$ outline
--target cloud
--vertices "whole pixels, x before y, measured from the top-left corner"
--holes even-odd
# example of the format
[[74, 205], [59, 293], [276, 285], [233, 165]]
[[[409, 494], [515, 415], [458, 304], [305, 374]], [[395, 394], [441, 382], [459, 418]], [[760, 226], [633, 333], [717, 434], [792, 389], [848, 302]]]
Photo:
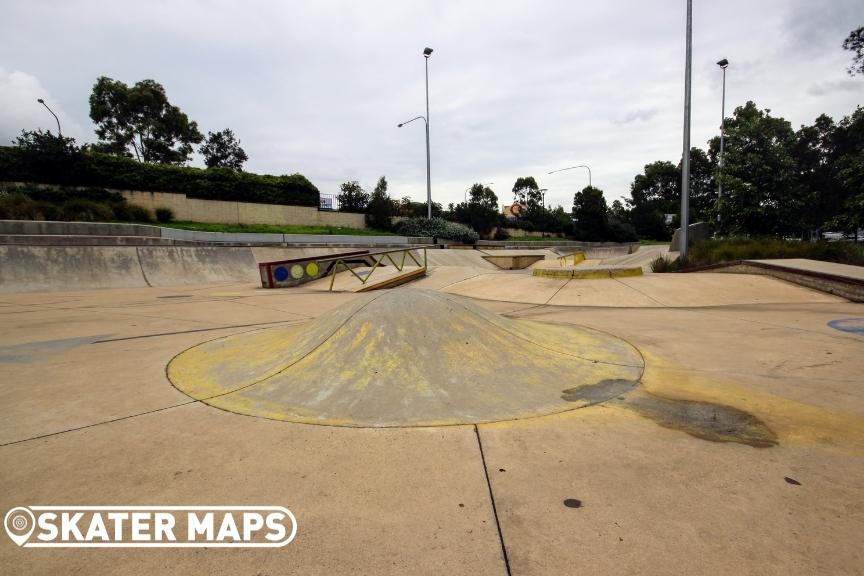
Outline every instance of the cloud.
[[8, 145], [20, 135], [22, 130], [31, 130], [42, 129], [57, 133], [57, 124], [55, 119], [45, 107], [37, 101], [40, 97], [51, 108], [60, 120], [62, 130], [65, 136], [81, 137], [82, 131], [80, 125], [65, 112], [56, 99], [52, 97], [35, 76], [18, 70], [10, 71], [0, 67], [0, 145]]
[[616, 124], [621, 125], [628, 124], [639, 121], [640, 122], [647, 122], [656, 116], [658, 112], [658, 108], [650, 108], [646, 109], [638, 109], [627, 112], [623, 117], [612, 121]]
[[812, 96], [822, 96], [837, 92], [847, 92], [864, 91], [864, 81], [858, 80], [836, 80], [813, 84], [808, 88], [807, 93]]

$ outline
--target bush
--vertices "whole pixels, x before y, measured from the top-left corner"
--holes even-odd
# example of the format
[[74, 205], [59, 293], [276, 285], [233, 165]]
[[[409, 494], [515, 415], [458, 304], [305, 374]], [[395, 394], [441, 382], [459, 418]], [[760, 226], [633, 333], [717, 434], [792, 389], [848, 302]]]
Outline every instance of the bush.
[[396, 226], [395, 231], [399, 234], [406, 236], [428, 236], [446, 239], [468, 244], [475, 244], [479, 238], [478, 233], [464, 225], [438, 218], [426, 219], [428, 218], [410, 218], [400, 221]]
[[61, 208], [61, 219], [67, 221], [94, 222], [115, 220], [115, 215], [114, 210], [107, 204], [83, 198], [74, 198], [65, 202]]
[[664, 256], [660, 256], [653, 260], [652, 260], [650, 264], [652, 272], [659, 273], [675, 272], [681, 269], [680, 262], [677, 258], [673, 259]]
[[511, 237], [508, 231], [502, 227], [497, 227], [494, 237], [494, 240], [503, 241], [507, 240]]
[[773, 238], [734, 238], [712, 239], [694, 243], [688, 251], [688, 266], [699, 266], [728, 261], [758, 259], [803, 258], [857, 265], [864, 265], [864, 254], [859, 246], [849, 242], [810, 242], [790, 241]]
[[118, 221], [151, 222], [152, 216], [148, 210], [140, 206], [129, 204], [121, 194], [95, 188], [79, 189], [44, 187], [29, 184], [23, 186], [5, 189], [0, 189], [0, 219], [34, 220], [85, 221]]
[[259, 175], [222, 168], [202, 169], [170, 165], [142, 163], [130, 158], [85, 151], [72, 151], [60, 158], [53, 154], [44, 153], [37, 149], [13, 147], [0, 147], [0, 181], [33, 182], [66, 186], [89, 186], [119, 189], [144, 190], [183, 193], [192, 198], [319, 207], [319, 191], [310, 181], [300, 174], [277, 176]]
[[59, 209], [54, 205], [48, 202], [34, 200], [23, 194], [16, 192], [0, 193], [0, 219], [19, 220], [58, 220]]
[[174, 215], [173, 211], [169, 208], [165, 207], [158, 207], [155, 211], [155, 216], [157, 221], [161, 223], [168, 223], [174, 220]]

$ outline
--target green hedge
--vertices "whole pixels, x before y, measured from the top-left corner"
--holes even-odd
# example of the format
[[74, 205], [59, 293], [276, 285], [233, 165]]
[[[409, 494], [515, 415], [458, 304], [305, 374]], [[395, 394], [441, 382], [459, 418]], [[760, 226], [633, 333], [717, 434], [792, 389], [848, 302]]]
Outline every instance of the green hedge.
[[479, 234], [469, 227], [458, 223], [452, 222], [439, 218], [410, 218], [400, 221], [396, 226], [395, 231], [399, 234], [406, 236], [428, 236], [452, 240], [468, 244], [474, 244], [479, 238]]
[[280, 176], [260, 175], [221, 168], [205, 169], [167, 165], [142, 163], [130, 158], [90, 152], [81, 152], [60, 156], [40, 154], [26, 151], [16, 147], [0, 147], [0, 181], [35, 182], [71, 186], [89, 186], [128, 190], [137, 190], [185, 193], [188, 198], [308, 206], [319, 207], [319, 191], [310, 181], [300, 174]]

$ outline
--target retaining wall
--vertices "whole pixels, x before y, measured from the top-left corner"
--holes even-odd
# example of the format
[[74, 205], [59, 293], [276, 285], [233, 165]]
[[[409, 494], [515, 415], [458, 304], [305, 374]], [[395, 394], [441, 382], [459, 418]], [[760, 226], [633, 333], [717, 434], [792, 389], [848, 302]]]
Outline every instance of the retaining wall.
[[171, 208], [176, 220], [215, 223], [293, 225], [314, 225], [359, 228], [366, 228], [365, 218], [363, 214], [319, 210], [315, 207], [252, 203], [188, 198], [184, 194], [161, 192], [135, 191], [119, 191], [130, 203], [138, 205], [152, 211], [160, 207]]

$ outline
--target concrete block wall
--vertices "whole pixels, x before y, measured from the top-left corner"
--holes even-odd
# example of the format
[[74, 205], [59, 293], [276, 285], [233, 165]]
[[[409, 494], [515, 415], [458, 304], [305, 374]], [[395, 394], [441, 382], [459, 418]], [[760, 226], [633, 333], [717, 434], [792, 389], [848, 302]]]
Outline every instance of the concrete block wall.
[[314, 207], [266, 204], [187, 198], [185, 194], [143, 191], [124, 190], [120, 192], [130, 203], [141, 206], [151, 211], [161, 207], [170, 208], [177, 220], [216, 223], [299, 225], [366, 228], [365, 218], [363, 214], [340, 212], [321, 211]]

